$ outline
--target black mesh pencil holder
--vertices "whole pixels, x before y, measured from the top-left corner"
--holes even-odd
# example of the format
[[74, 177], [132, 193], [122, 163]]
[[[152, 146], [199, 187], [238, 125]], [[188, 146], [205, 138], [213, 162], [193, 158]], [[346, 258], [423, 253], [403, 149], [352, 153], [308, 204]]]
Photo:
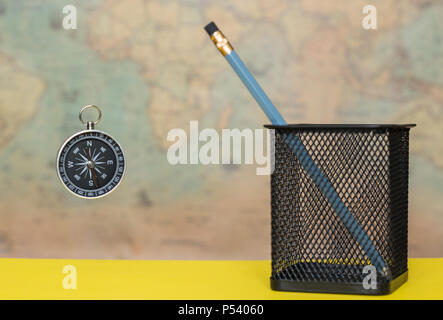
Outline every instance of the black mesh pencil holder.
[[267, 128], [275, 130], [275, 166], [271, 178], [272, 254], [271, 288], [275, 290], [292, 291], [366, 294], [389, 294], [408, 280], [407, 258], [409, 130], [416, 125], [297, 125], [275, 126], [268, 125]]

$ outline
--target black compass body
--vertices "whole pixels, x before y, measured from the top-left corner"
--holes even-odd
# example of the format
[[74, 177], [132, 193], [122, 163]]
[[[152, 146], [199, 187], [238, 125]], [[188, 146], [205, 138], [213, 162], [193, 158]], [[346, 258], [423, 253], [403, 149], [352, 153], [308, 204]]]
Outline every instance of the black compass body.
[[116, 140], [104, 132], [92, 129], [88, 129], [77, 133], [67, 139], [60, 149], [57, 158], [57, 169], [58, 175], [61, 181], [68, 190], [77, 196], [90, 199], [102, 197], [108, 194], [118, 186], [122, 179], [125, 169], [125, 158], [122, 149]]

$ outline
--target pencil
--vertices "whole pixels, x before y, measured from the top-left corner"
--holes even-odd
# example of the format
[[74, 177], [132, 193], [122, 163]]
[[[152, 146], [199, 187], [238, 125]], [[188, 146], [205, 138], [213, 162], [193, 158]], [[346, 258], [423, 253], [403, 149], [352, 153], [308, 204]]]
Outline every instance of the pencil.
[[[325, 196], [330, 204], [346, 227], [365, 251], [372, 264], [385, 275], [389, 277], [389, 271], [386, 264], [367, 233], [343, 202], [324, 172], [316, 165], [301, 141], [296, 135], [292, 134], [284, 135], [284, 140], [292, 149], [301, 164]], [[211, 22], [204, 27], [206, 31], [218, 49], [226, 59], [269, 119], [273, 125], [286, 125], [286, 122], [240, 58], [228, 40], [218, 28], [214, 22]]]

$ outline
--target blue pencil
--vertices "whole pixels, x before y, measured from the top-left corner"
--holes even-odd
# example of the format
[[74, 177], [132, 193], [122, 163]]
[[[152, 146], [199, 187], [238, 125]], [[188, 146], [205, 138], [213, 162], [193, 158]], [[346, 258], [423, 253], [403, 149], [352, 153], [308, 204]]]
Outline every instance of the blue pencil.
[[[288, 134], [283, 136], [285, 141], [294, 151], [299, 161], [328, 200], [332, 207], [346, 227], [365, 251], [372, 264], [385, 275], [389, 276], [389, 271], [385, 262], [368, 235], [343, 202], [335, 190], [332, 184], [321, 169], [315, 163], [302, 143], [295, 134]], [[286, 125], [286, 122], [239, 57], [229, 42], [213, 21], [204, 28], [207, 32], [216, 46], [229, 63], [267, 116], [274, 125]]]

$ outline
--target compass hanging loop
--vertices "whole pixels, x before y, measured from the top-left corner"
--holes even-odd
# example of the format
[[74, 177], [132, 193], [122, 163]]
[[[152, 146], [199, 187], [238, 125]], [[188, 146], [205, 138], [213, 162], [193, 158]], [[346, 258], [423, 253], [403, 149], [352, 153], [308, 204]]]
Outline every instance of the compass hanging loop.
[[[79, 115], [79, 119], [85, 126], [86, 124], [87, 129], [90, 130], [94, 129], [96, 124], [97, 125], [100, 122], [102, 115], [100, 108], [94, 105], [86, 105], [88, 106], [84, 106], [80, 111]], [[92, 109], [90, 108], [96, 109], [98, 113], [98, 115], [97, 120], [93, 121], [85, 121], [83, 118], [83, 113], [88, 109]]]

